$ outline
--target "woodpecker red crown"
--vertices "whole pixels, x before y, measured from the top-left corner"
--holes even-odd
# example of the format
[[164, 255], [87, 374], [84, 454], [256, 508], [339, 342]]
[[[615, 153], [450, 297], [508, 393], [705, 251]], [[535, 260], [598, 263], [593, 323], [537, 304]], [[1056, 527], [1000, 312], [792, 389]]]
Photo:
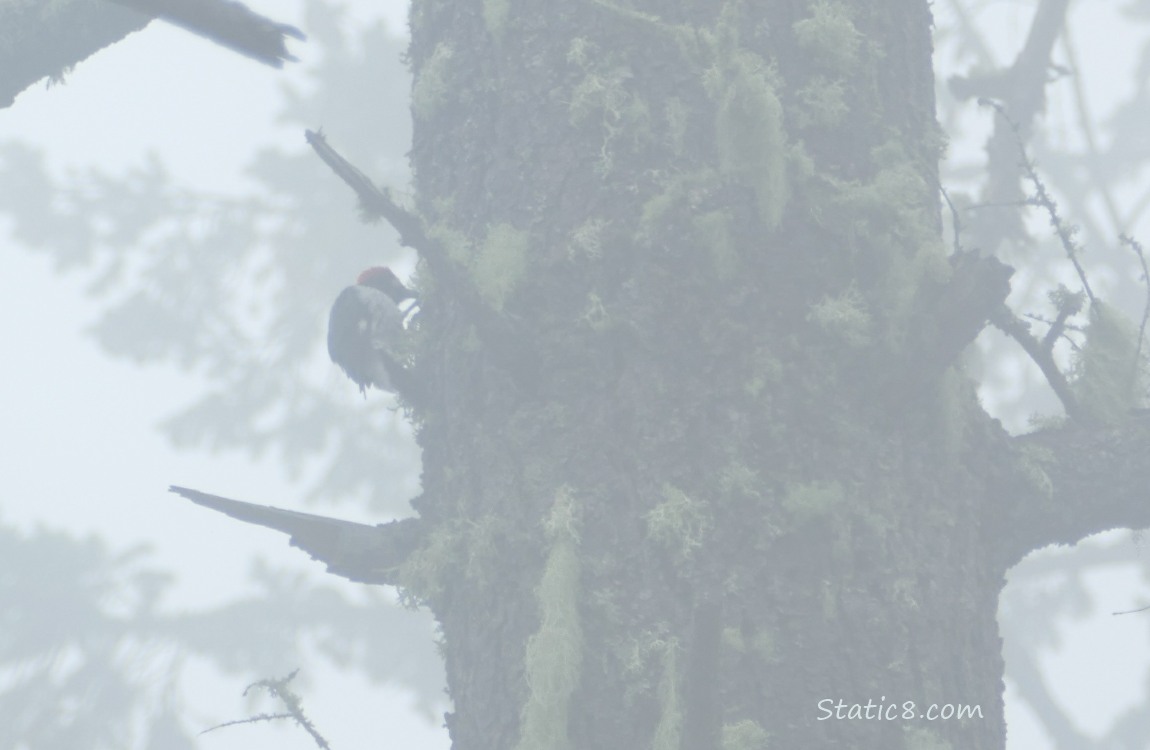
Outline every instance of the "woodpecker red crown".
[[371, 286], [376, 286], [373, 282], [398, 280], [393, 272], [386, 266], [373, 266], [362, 271], [356, 279], [356, 284]]
[[386, 266], [373, 266], [361, 272], [356, 281], [357, 285], [370, 287], [383, 292], [397, 305], [408, 299], [415, 299], [418, 295], [410, 289]]

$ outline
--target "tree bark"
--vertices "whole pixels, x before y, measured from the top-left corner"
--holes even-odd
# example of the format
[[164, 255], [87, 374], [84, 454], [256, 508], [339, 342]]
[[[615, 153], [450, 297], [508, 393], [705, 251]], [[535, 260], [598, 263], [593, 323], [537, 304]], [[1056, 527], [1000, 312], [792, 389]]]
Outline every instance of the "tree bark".
[[[421, 213], [490, 302], [521, 321], [540, 350], [541, 388], [529, 395], [480, 348], [468, 347], [470, 316], [436, 285], [424, 298], [428, 347], [421, 362], [443, 399], [420, 415], [426, 490], [417, 506], [425, 522], [452, 536], [438, 547], [440, 572], [424, 596], [442, 624], [453, 713], [449, 721], [454, 747], [648, 747], [772, 746], [777, 747], [1003, 747], [1002, 656], [995, 615], [1004, 568], [991, 564], [985, 503], [994, 494], [983, 440], [1002, 441], [962, 378], [942, 366], [916, 373], [916, 361], [940, 350], [919, 325], [952, 273], [938, 235], [936, 163], [941, 141], [934, 115], [929, 11], [925, 2], [825, 4], [583, 3], [534, 10], [422, 0], [412, 8], [415, 134], [412, 156]], [[898, 705], [899, 721], [818, 720], [824, 700]], [[978, 705], [982, 717], [963, 721], [901, 720], [902, 702]], [[574, 614], [547, 577], [567, 544], [575, 544]], [[992, 296], [966, 336], [975, 334], [1005, 293]], [[554, 514], [575, 519], [570, 537], [554, 534]], [[580, 658], [539, 659], [542, 646]]]

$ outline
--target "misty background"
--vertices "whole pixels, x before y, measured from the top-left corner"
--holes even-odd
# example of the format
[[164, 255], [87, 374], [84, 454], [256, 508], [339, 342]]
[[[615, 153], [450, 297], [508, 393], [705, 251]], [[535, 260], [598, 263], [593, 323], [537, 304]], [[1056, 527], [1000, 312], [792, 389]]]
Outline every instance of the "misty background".
[[[351, 193], [307, 149], [302, 130], [322, 127], [334, 146], [381, 183], [403, 189], [411, 134], [404, 46], [406, 4], [398, 2], [250, 2], [251, 9], [302, 28], [310, 39], [289, 44], [301, 61], [274, 71], [159, 21], [75, 67], [62, 84], [33, 86], [0, 114], [0, 295], [8, 319], [0, 328], [0, 479], [1, 570], [0, 747], [113, 747], [100, 733], [125, 730], [139, 748], [311, 748], [310, 738], [285, 722], [198, 731], [275, 705], [240, 696], [246, 684], [302, 669], [294, 685], [313, 721], [335, 747], [445, 747], [443, 677], [428, 616], [396, 606], [394, 591], [362, 587], [329, 575], [274, 532], [240, 524], [167, 494], [169, 484], [374, 524], [411, 513], [406, 500], [418, 492], [419, 454], [389, 395], [359, 392], [327, 359], [322, 342], [328, 305], [363, 267], [384, 262], [408, 272], [413, 258], [397, 247], [390, 227], [359, 223]], [[1037, 552], [1013, 571], [999, 608], [1006, 650], [1009, 747], [1044, 748], [1056, 716], [1093, 738], [1145, 711], [1150, 663], [1150, 614], [1111, 616], [1146, 603], [1148, 550], [1137, 534], [1118, 530], [1066, 549]], [[1145, 293], [1115, 240], [1119, 230], [1150, 244], [1150, 225], [1136, 208], [1147, 189], [1144, 166], [1113, 177], [1115, 197], [1138, 222], [1116, 227], [1085, 166], [1069, 167], [1067, 154], [1087, 153], [1085, 121], [1105, 146], [1146, 122], [1135, 106], [1144, 87], [1147, 5], [1076, 3], [1059, 51], [1036, 154], [1040, 170], [1052, 169], [1066, 219], [1080, 224], [1098, 284], [1137, 320]], [[1036, 2], [935, 2], [939, 120], [952, 141], [943, 181], [958, 201], [981, 180], [992, 113], [948, 94], [948, 77], [1017, 55]], [[987, 332], [968, 366], [982, 378], [984, 404], [1015, 433], [1059, 409], [1029, 359]], [[1032, 210], [1027, 224], [1038, 245], [1005, 248], [1004, 257], [1060, 256], [1042, 216]], [[192, 294], [218, 314], [189, 320], [171, 300]], [[1016, 298], [1050, 283], [1045, 277], [1015, 280]], [[9, 744], [7, 726], [38, 742]]]

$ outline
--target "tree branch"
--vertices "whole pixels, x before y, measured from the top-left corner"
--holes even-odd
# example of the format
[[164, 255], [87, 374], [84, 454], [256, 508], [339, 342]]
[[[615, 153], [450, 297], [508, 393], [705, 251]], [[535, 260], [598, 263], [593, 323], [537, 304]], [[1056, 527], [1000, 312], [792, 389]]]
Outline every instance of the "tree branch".
[[1086, 427], [1071, 425], [1010, 439], [1001, 459], [1014, 467], [1012, 480], [1002, 476], [994, 500], [988, 505], [991, 515], [984, 527], [1004, 565], [1010, 566], [1034, 549], [1056, 543], [1072, 544], [1092, 534], [1116, 528], [1150, 528], [1150, 463], [1144, 459], [1150, 447], [1150, 414], [1138, 412], [1118, 424]]
[[77, 0], [66, 5], [66, 12], [61, 12], [52, 4], [36, 0], [9, 0], [0, 5], [0, 109], [10, 106], [20, 92], [41, 80], [59, 81], [72, 68], [100, 50], [145, 27], [154, 18], [160, 17], [243, 54], [275, 67], [281, 67], [284, 60], [295, 60], [286, 50], [283, 37], [305, 38], [299, 30], [289, 25], [275, 22], [254, 13], [241, 4], [230, 0]]
[[[949, 80], [950, 89], [957, 98], [988, 98], [1002, 100], [1019, 124], [1019, 136], [1024, 143], [1029, 136], [1031, 124], [1045, 105], [1045, 91], [1053, 48], [1065, 21], [1069, 0], [1043, 0], [1037, 10], [1025, 44], [1010, 68], [976, 77], [955, 77]], [[1022, 200], [1019, 167], [1013, 157], [1016, 135], [997, 126], [986, 146], [989, 172], [984, 199], [987, 204], [1018, 205]], [[1004, 214], [995, 222], [987, 222], [976, 230], [978, 234], [973, 244], [994, 251], [1004, 239], [1025, 236], [1021, 219], [1017, 214]]]
[[130, 11], [101, 2], [71, 3], [67, 13], [49, 13], [39, 0], [0, 2], [0, 89], [0, 109], [12, 104], [19, 93], [40, 80], [60, 81], [68, 70], [97, 52], [147, 25], [148, 20]]
[[357, 195], [361, 212], [368, 220], [383, 218], [399, 233], [400, 244], [415, 250], [435, 276], [467, 313], [468, 319], [474, 324], [478, 337], [522, 387], [532, 389], [536, 382], [539, 365], [535, 347], [521, 323], [487, 304], [449, 256], [443, 244], [428, 234], [420, 217], [397, 204], [388, 191], [377, 186], [369, 177], [330, 146], [321, 131], [305, 130], [305, 138], [316, 153]]
[[1030, 333], [1029, 326], [1015, 315], [1004, 304], [991, 316], [991, 323], [1015, 340], [1026, 352], [1039, 368], [1061, 402], [1068, 417], [1079, 424], [1088, 425], [1094, 424], [1095, 420], [1080, 406], [1068, 382], [1054, 360], [1052, 350], [1045, 347]]
[[996, 309], [1003, 305], [1010, 291], [1010, 280], [1014, 269], [994, 258], [971, 251], [960, 250], [950, 255], [951, 277], [944, 286], [932, 285], [923, 290], [922, 312], [916, 319], [913, 346], [908, 349], [908, 370], [930, 380], [956, 361], [961, 353], [978, 335], [992, 317]]
[[163, 19], [253, 59], [277, 68], [282, 68], [284, 61], [294, 61], [298, 59], [287, 52], [285, 40], [286, 35], [302, 41], [307, 38], [300, 30], [290, 25], [273, 21], [252, 11], [236, 0], [108, 0], [146, 15]]
[[329, 572], [356, 582], [371, 584], [398, 585], [396, 571], [422, 542], [423, 524], [416, 517], [374, 526], [323, 516], [250, 503], [209, 494], [183, 487], [171, 486], [170, 491], [201, 506], [217, 511], [241, 521], [266, 527], [290, 535], [290, 544], [307, 552], [314, 559], [325, 563]]

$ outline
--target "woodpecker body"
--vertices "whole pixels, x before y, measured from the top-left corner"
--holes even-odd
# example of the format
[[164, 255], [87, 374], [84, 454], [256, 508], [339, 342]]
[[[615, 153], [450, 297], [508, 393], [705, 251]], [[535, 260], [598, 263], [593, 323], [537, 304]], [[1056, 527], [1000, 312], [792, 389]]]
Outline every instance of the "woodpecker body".
[[374, 267], [363, 272], [355, 285], [345, 288], [336, 299], [329, 316], [328, 335], [328, 355], [364, 393], [369, 386], [388, 392], [407, 393], [414, 381], [402, 364], [401, 344], [405, 336], [404, 313], [399, 310], [399, 303], [417, 297], [387, 267]]

